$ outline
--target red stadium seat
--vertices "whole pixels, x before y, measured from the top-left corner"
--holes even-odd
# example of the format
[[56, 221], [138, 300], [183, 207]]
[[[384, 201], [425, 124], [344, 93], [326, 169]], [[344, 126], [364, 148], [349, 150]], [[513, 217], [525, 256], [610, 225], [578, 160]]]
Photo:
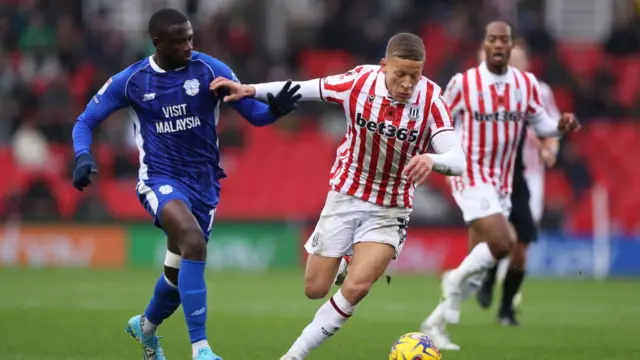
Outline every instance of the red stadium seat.
[[557, 47], [560, 58], [569, 68], [574, 75], [578, 77], [590, 77], [602, 62], [602, 52], [600, 44], [596, 43], [590, 44], [562, 42], [564, 43], [559, 43]]
[[308, 78], [320, 78], [330, 75], [343, 73], [351, 69], [356, 65], [353, 58], [348, 52], [340, 50], [320, 50], [313, 49], [302, 51], [299, 58], [299, 63]]
[[130, 180], [109, 180], [102, 182], [100, 188], [101, 196], [109, 213], [118, 218], [125, 218], [131, 220], [146, 220], [150, 219], [150, 215], [146, 212], [138, 200], [135, 192], [137, 180], [134, 179]]

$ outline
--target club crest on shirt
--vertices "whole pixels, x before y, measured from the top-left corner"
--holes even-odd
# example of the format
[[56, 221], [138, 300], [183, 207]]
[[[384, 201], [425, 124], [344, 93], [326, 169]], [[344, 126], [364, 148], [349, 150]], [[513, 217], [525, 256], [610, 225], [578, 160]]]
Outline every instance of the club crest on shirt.
[[420, 107], [418, 106], [411, 106], [409, 110], [409, 118], [412, 120], [417, 120], [419, 116], [420, 112]]
[[375, 95], [369, 95], [368, 98], [369, 103], [373, 103], [373, 102], [375, 99]]
[[200, 84], [198, 80], [199, 79], [189, 79], [191, 80], [186, 80], [183, 86], [185, 90], [187, 95], [192, 96], [194, 96], [199, 93], [199, 88]]

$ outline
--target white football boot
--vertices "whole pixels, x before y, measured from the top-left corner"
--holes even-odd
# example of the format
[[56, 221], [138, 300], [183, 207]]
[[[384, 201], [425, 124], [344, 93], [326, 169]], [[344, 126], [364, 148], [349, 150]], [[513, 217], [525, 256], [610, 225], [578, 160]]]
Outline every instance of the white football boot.
[[460, 351], [460, 346], [452, 342], [446, 329], [446, 321], [444, 317], [444, 312], [445, 308], [442, 301], [427, 318], [423, 322], [420, 327], [420, 332], [426, 334], [432, 338], [440, 350]]

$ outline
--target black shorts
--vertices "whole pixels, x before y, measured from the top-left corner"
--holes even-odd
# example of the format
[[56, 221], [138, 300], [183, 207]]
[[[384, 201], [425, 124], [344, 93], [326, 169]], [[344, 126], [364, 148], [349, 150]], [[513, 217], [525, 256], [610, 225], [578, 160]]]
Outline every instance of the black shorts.
[[518, 241], [526, 244], [537, 241], [538, 234], [538, 228], [533, 218], [530, 206], [530, 193], [522, 171], [517, 171], [514, 173], [513, 184], [513, 191], [511, 195], [512, 208], [510, 213], [509, 220], [514, 227], [517, 234]]

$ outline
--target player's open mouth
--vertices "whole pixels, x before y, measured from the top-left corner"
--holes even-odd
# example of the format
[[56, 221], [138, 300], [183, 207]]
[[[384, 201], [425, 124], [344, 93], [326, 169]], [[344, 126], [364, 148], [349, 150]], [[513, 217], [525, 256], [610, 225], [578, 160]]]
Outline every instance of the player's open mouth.
[[504, 54], [500, 53], [496, 53], [492, 55], [492, 58], [495, 60], [503, 60], [505, 58]]

